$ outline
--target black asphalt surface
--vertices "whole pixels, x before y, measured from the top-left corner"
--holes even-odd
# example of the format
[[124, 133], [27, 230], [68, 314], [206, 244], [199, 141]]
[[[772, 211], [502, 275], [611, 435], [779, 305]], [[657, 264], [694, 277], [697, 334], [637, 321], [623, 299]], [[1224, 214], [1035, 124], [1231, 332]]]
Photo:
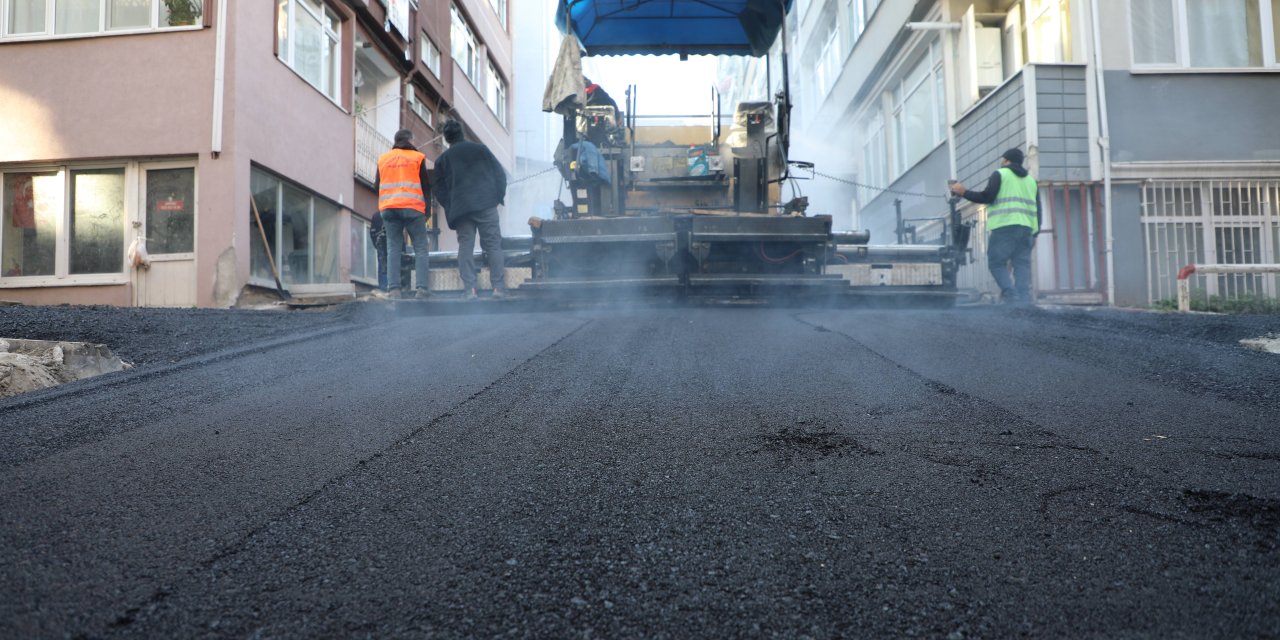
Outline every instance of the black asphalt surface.
[[[354, 305], [331, 313], [132, 312], [68, 308], [0, 308], [0, 337], [35, 337], [56, 315], [98, 314], [95, 322], [64, 321], [83, 336], [112, 322], [118, 350], [136, 369], [0, 402], [0, 637], [181, 638], [595, 637], [1280, 638], [1280, 355], [1244, 350], [1235, 341], [1280, 331], [1280, 318], [1037, 309], [857, 310], [743, 308], [618, 308], [553, 312], [419, 315], [403, 302], [397, 315], [382, 305]], [[161, 347], [168, 336], [203, 334], [177, 358]]]

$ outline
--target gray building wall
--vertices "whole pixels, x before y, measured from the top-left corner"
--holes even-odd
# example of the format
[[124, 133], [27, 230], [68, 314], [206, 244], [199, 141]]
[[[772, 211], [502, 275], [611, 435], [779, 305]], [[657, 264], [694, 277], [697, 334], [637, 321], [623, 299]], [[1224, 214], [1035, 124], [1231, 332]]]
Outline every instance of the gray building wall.
[[1148, 304], [1145, 243], [1140, 217], [1141, 213], [1141, 198], [1139, 184], [1113, 184], [1112, 193], [1115, 289], [1115, 304], [1119, 306], [1144, 306]]
[[1273, 74], [1133, 74], [1127, 71], [1106, 71], [1105, 78], [1111, 129], [1112, 159], [1116, 162], [1163, 161], [1280, 161], [1280, 78]]
[[1026, 148], [1026, 102], [1023, 88], [1025, 69], [1006, 82], [960, 119], [955, 126], [957, 179], [971, 189], [981, 188], [992, 171], [998, 168], [997, 160], [1004, 150], [1013, 147]]
[[1090, 177], [1088, 106], [1086, 83], [1087, 66], [1079, 65], [1066, 66], [1038, 65], [1034, 67], [1039, 157], [1036, 178], [1041, 181], [1088, 181]]

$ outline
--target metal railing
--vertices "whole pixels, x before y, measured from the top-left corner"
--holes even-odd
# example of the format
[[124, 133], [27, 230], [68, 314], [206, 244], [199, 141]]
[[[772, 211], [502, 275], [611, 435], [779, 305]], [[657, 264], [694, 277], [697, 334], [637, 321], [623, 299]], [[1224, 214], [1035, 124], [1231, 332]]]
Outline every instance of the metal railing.
[[355, 159], [355, 172], [357, 176], [371, 183], [376, 179], [378, 157], [392, 147], [392, 141], [379, 133], [374, 126], [360, 118], [356, 118]]
[[[1277, 276], [1265, 268], [1280, 262], [1280, 180], [1157, 180], [1142, 185], [1142, 221], [1150, 305], [1167, 305], [1182, 297], [1179, 288], [1187, 287], [1186, 295], [1205, 302], [1230, 303], [1257, 301], [1275, 305], [1280, 289]], [[1189, 272], [1185, 268], [1189, 265], [1203, 266]]]
[[[1274, 274], [1280, 273], [1280, 264], [1190, 264], [1183, 267], [1179, 272], [1177, 278], [1177, 307], [1180, 312], [1191, 311], [1192, 289], [1191, 277], [1196, 274], [1227, 274], [1231, 275]], [[1204, 287], [1199, 290], [1204, 291], [1208, 287]]]

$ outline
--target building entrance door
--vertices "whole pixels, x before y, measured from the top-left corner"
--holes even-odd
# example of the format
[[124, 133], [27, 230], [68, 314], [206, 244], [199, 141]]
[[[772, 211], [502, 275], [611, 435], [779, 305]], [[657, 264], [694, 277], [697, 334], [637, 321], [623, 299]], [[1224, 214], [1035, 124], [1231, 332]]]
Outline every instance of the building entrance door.
[[143, 166], [142, 204], [138, 232], [144, 236], [151, 264], [149, 269], [133, 269], [133, 305], [149, 307], [191, 307], [197, 304], [195, 261], [196, 184], [194, 167], [189, 165], [154, 164]]

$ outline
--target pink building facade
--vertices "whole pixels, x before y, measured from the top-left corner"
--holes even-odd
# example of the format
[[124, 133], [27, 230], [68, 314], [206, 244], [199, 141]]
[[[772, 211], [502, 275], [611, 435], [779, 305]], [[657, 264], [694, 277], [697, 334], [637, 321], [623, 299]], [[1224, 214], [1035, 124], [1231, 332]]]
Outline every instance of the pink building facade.
[[[495, 0], [465, 2], [389, 0], [102, 0], [74, 5], [48, 0], [0, 0], [0, 299], [30, 304], [104, 304], [122, 306], [230, 306], [251, 286], [274, 288], [275, 275], [296, 296], [350, 293], [376, 285], [376, 268], [366, 226], [376, 207], [371, 171], [397, 128], [412, 128], [430, 159], [444, 148], [431, 139], [444, 119], [457, 116], [509, 166], [515, 160], [504, 114], [506, 93], [492, 89], [511, 82], [510, 39]], [[459, 75], [451, 40], [457, 13], [469, 17], [475, 31], [477, 81]]]

